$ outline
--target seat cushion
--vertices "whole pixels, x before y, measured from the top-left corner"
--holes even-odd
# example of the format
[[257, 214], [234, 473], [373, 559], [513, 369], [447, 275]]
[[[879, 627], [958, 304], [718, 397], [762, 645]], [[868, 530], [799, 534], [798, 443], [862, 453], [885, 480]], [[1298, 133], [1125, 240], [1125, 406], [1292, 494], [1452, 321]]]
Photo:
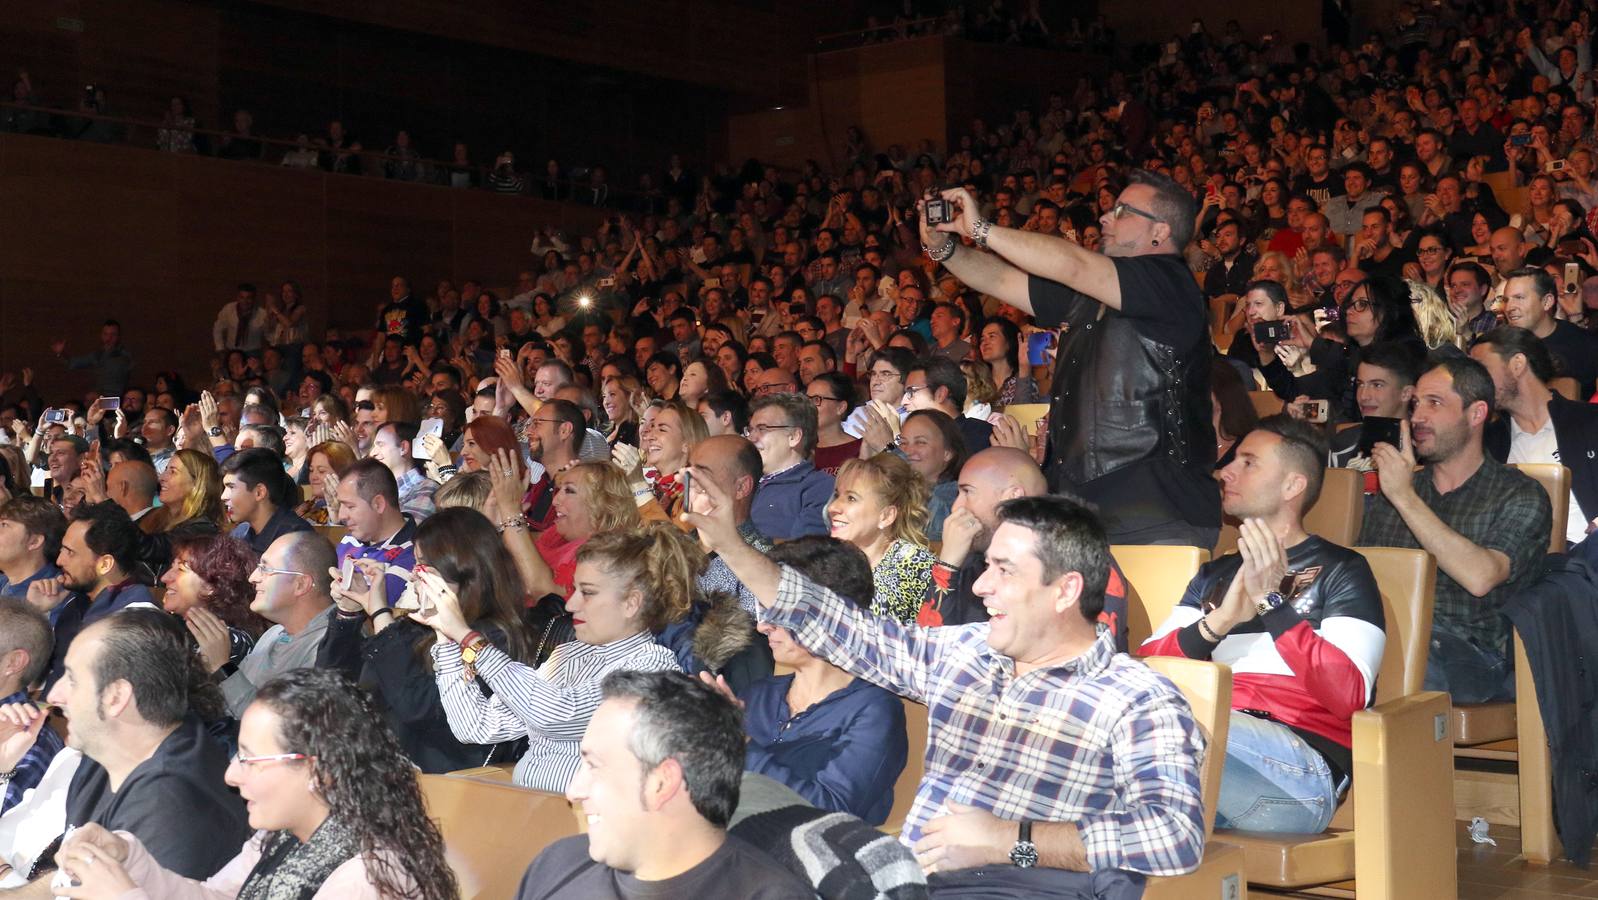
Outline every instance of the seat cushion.
[[1353, 830], [1334, 830], [1318, 835], [1281, 835], [1216, 828], [1215, 839], [1243, 848], [1250, 883], [1279, 888], [1294, 888], [1346, 880], [1355, 877], [1355, 843]]
[[1455, 745], [1472, 745], [1514, 738], [1518, 732], [1515, 703], [1487, 703], [1478, 704], [1455, 705], [1452, 709], [1452, 735]]

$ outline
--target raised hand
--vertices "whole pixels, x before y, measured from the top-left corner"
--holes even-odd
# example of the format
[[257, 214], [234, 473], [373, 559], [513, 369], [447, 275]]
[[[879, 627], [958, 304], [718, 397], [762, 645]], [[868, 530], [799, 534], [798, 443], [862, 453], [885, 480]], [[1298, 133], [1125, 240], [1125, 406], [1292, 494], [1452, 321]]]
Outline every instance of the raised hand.
[[189, 631], [196, 641], [207, 672], [216, 672], [229, 661], [231, 650], [231, 636], [225, 623], [213, 613], [202, 606], [197, 605], [190, 608], [184, 616]]

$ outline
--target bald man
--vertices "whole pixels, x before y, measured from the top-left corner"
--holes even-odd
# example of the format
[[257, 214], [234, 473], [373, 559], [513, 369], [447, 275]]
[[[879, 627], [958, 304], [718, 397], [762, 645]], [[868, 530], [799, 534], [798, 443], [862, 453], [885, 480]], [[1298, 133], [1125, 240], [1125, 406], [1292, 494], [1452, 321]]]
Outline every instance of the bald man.
[[139, 460], [126, 460], [113, 466], [106, 475], [106, 490], [108, 497], [124, 510], [141, 529], [147, 533], [153, 528], [159, 527], [158, 517], [152, 517], [148, 514], [153, 511], [155, 498], [159, 491], [158, 475], [153, 465]]
[[[754, 493], [763, 472], [763, 465], [759, 452], [750, 441], [740, 435], [714, 435], [696, 444], [690, 453], [689, 460], [693, 478], [709, 480], [734, 501], [734, 520], [746, 542], [766, 553], [774, 544], [750, 520]], [[736, 595], [741, 607], [752, 614], [758, 605], [754, 596], [731, 572], [718, 555], [711, 559], [698, 583], [703, 593], [723, 591]]]
[[1525, 254], [1524, 238], [1520, 230], [1506, 225], [1494, 231], [1489, 238], [1489, 250], [1493, 260], [1493, 265], [1501, 281], [1511, 272], [1524, 266]]
[[[918, 624], [929, 627], [962, 625], [987, 621], [989, 617], [985, 604], [971, 589], [986, 570], [986, 551], [997, 521], [997, 506], [1013, 498], [1041, 496], [1048, 492], [1045, 476], [1033, 459], [1023, 451], [1007, 447], [991, 447], [974, 454], [961, 469], [958, 479], [959, 494], [944, 524], [942, 546], [932, 571], [932, 580], [917, 619]], [[1126, 651], [1126, 591], [1124, 579], [1113, 560], [1100, 622], [1112, 629], [1119, 651]]]

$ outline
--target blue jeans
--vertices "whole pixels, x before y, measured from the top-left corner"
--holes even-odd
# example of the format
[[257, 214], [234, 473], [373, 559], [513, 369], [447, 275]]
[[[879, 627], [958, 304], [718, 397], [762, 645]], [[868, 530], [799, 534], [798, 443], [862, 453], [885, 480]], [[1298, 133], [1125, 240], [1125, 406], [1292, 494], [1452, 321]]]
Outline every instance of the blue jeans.
[[1429, 649], [1428, 664], [1423, 686], [1424, 690], [1448, 692], [1454, 704], [1480, 703], [1511, 700], [1514, 696], [1513, 672], [1510, 660], [1496, 651], [1484, 648], [1445, 626], [1434, 624]]
[[1336, 808], [1337, 795], [1331, 772], [1323, 757], [1287, 726], [1233, 710], [1231, 714], [1216, 820], [1217, 827], [1284, 834], [1318, 834], [1328, 827]]

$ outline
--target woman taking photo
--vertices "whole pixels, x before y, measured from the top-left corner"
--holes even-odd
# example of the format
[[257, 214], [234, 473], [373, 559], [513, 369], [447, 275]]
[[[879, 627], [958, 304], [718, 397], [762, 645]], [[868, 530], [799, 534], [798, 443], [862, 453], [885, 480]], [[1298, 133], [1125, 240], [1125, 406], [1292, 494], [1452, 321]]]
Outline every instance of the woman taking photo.
[[695, 410], [680, 403], [656, 400], [649, 405], [654, 414], [647, 427], [640, 429], [642, 473], [654, 496], [668, 516], [674, 520], [680, 509], [684, 485], [679, 476], [694, 446], [706, 438], [708, 433], [703, 419]]
[[1033, 377], [1025, 343], [1017, 326], [1006, 319], [995, 318], [987, 321], [982, 327], [978, 344], [978, 356], [991, 367], [993, 381], [998, 387], [997, 406], [1001, 408], [1009, 405], [1041, 402], [1039, 390]]
[[227, 769], [226, 780], [249, 804], [249, 824], [257, 830], [235, 858], [203, 884], [161, 868], [135, 836], [90, 824], [74, 830], [63, 842], [57, 861], [77, 885], [56, 892], [83, 900], [151, 900], [230, 900], [234, 898], [294, 898], [298, 900], [456, 900], [460, 890], [445, 859], [443, 839], [426, 810], [413, 769], [367, 699], [335, 672], [308, 668], [291, 671], [264, 685], [243, 716], [238, 751]]
[[216, 672], [229, 664], [236, 666], [249, 654], [269, 623], [250, 609], [256, 591], [249, 579], [257, 564], [255, 554], [241, 541], [227, 535], [218, 534], [175, 540], [173, 544], [173, 563], [162, 576], [161, 582], [166, 588], [161, 601], [166, 612], [182, 618], [198, 645], [207, 672]]
[[831, 536], [851, 543], [863, 551], [872, 567], [875, 589], [870, 607], [873, 614], [892, 616], [906, 623], [914, 622], [931, 580], [931, 570], [935, 558], [926, 545], [925, 529], [931, 489], [907, 461], [892, 453], [881, 453], [870, 458], [849, 460], [839, 471], [825, 514]]
[[567, 603], [577, 639], [558, 646], [548, 661], [535, 669], [512, 658], [467, 623], [456, 590], [430, 569], [416, 573], [421, 604], [432, 611], [420, 617], [441, 636], [431, 649], [437, 685], [453, 733], [461, 740], [483, 744], [528, 737], [529, 749], [515, 768], [516, 784], [563, 794], [580, 765], [580, 740], [601, 698], [600, 684], [606, 674], [618, 670], [655, 671], [680, 669], [673, 651], [654, 642], [653, 633], [687, 614], [695, 598], [697, 574], [705, 567], [705, 556], [698, 544], [668, 523], [651, 523], [631, 532], [608, 532], [591, 537], [578, 552], [574, 590]]
[[[337, 583], [339, 573], [332, 569], [334, 597], [340, 609], [328, 631], [323, 656], [361, 661], [359, 671], [350, 673], [372, 696], [409, 758], [424, 772], [446, 772], [514, 758], [516, 737], [466, 743], [452, 732], [435, 684], [431, 649], [438, 638], [433, 630], [411, 618], [398, 618], [401, 609], [416, 609], [416, 583], [393, 606], [386, 594], [383, 561], [356, 559], [365, 589], [345, 590]], [[488, 518], [472, 510], [458, 508], [442, 510], [419, 525], [414, 533], [418, 572], [425, 570], [442, 579], [456, 598], [458, 615], [510, 660], [530, 661], [533, 649], [521, 617], [524, 592], [514, 565]], [[371, 637], [362, 637], [369, 622]]]

